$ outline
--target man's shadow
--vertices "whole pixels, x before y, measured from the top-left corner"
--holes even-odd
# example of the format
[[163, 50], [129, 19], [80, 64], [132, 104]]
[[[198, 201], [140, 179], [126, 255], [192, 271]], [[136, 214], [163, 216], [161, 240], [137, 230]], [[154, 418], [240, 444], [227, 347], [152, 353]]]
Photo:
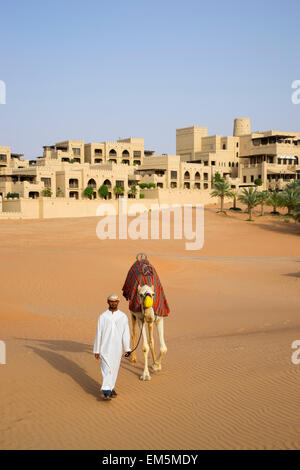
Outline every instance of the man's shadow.
[[49, 349], [45, 349], [35, 346], [28, 345], [25, 347], [31, 350], [40, 357], [61, 373], [69, 375], [85, 392], [100, 400], [100, 393], [99, 391], [100, 387], [99, 383], [89, 376], [84, 369], [72, 360], [59, 353], [54, 351], [80, 352], [81, 353], [86, 352], [91, 354], [91, 347], [90, 345], [73, 341], [46, 340], [42, 340], [31, 339], [30, 341], [38, 342], [38, 344], [48, 348]]
[[[67, 374], [86, 392], [100, 400], [102, 400], [100, 392], [100, 384], [88, 375], [84, 369], [75, 362], [61, 354], [57, 352], [86, 353], [93, 357], [91, 344], [77, 342], [69, 340], [56, 340], [40, 339], [26, 338], [27, 341], [38, 343], [38, 346], [42, 346], [43, 348], [30, 345], [25, 346], [46, 361], [53, 367], [61, 373]], [[122, 358], [120, 366], [134, 375], [138, 377], [142, 374], [142, 367], [136, 367], [136, 363], [131, 363], [129, 359]], [[98, 370], [101, 362], [97, 361]], [[20, 339], [24, 340], [24, 338], [15, 338]]]

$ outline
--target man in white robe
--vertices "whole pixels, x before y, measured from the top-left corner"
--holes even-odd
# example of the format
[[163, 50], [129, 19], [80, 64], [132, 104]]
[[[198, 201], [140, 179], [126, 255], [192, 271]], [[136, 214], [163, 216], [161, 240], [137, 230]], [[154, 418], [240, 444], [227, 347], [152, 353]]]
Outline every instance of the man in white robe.
[[118, 310], [119, 298], [116, 294], [111, 294], [107, 300], [109, 308], [99, 316], [95, 340], [94, 347], [94, 353], [97, 360], [101, 359], [101, 371], [103, 379], [101, 389], [103, 392], [105, 401], [118, 396], [114, 389], [120, 365], [122, 354], [122, 345], [126, 353], [130, 353], [130, 333], [128, 319], [125, 313]]

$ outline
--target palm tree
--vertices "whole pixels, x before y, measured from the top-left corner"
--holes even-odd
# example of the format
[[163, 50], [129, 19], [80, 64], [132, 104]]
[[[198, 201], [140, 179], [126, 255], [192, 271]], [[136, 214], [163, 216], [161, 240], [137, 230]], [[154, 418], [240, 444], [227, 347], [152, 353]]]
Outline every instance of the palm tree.
[[252, 221], [252, 209], [259, 203], [258, 192], [256, 188], [251, 187], [249, 188], [244, 188], [242, 192], [243, 193], [238, 196], [238, 200], [244, 204], [247, 205], [248, 209], [249, 217], [248, 221]]
[[60, 187], [58, 187], [56, 192], [56, 196], [58, 197], [62, 197], [63, 195], [63, 193]]
[[295, 209], [295, 213], [294, 217], [296, 221], [300, 222], [300, 203]]
[[107, 199], [109, 192], [108, 187], [104, 184], [99, 187], [98, 192], [99, 196], [104, 199]]
[[117, 198], [122, 195], [124, 194], [124, 187], [117, 184], [116, 185], [114, 188], [114, 192]]
[[297, 181], [294, 181], [288, 184], [285, 189], [293, 189], [299, 191], [300, 191], [300, 180], [295, 180]]
[[42, 190], [42, 195], [45, 197], [50, 197], [52, 196], [52, 192], [50, 188], [48, 187]]
[[259, 203], [261, 206], [261, 214], [259, 215], [263, 216], [264, 214], [264, 205], [266, 204], [269, 197], [269, 191], [265, 191], [267, 190], [263, 191], [260, 191], [257, 195], [259, 202]]
[[286, 188], [282, 193], [281, 198], [282, 196], [282, 205], [283, 207], [287, 207], [288, 211], [287, 214], [290, 215], [292, 211], [296, 209], [300, 204], [300, 192], [295, 189]]
[[224, 197], [231, 198], [233, 197], [233, 192], [230, 188], [229, 184], [223, 180], [222, 181], [218, 181], [214, 183], [213, 188], [214, 188], [212, 192], [209, 194], [213, 197], [219, 197], [220, 199], [221, 205], [220, 212], [224, 212], [223, 208], [224, 202]]
[[273, 211], [270, 213], [274, 214], [278, 214], [277, 208], [280, 207], [281, 207], [283, 200], [282, 202], [282, 198], [281, 194], [275, 191], [271, 191], [273, 192], [270, 192], [269, 196], [266, 202], [267, 204], [268, 205], [273, 207]]
[[87, 186], [84, 191], [84, 196], [86, 196], [90, 199], [92, 199], [92, 196], [94, 191], [93, 187], [89, 186]]
[[216, 172], [214, 175], [213, 179], [213, 183], [224, 181], [225, 181], [224, 179], [219, 172]]
[[233, 203], [233, 207], [230, 209], [235, 210], [241, 210], [241, 209], [236, 207], [236, 202], [239, 194], [239, 190], [237, 189], [233, 189], [232, 192]]
[[134, 197], [135, 197], [137, 193], [137, 189], [135, 185], [133, 186], [131, 186], [129, 192], [129, 194], [133, 196]]

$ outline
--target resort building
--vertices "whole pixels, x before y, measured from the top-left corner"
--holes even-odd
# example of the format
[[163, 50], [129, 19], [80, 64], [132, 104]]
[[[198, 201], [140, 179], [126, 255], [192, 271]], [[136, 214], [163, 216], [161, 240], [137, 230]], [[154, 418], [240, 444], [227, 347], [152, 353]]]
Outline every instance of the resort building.
[[122, 195], [131, 198], [159, 198], [163, 195], [164, 201], [193, 202], [208, 202], [214, 176], [218, 172], [234, 188], [260, 185], [260, 189], [282, 190], [287, 183], [300, 178], [300, 133], [275, 131], [251, 132], [250, 118], [239, 118], [234, 121], [233, 136], [207, 135], [207, 128], [196, 126], [176, 129], [176, 155], [157, 155], [151, 150], [145, 150], [143, 138], [132, 138], [120, 139], [115, 142], [95, 142], [85, 144], [83, 140], [67, 140], [43, 147], [43, 155], [33, 160], [24, 159], [22, 154], [11, 153], [10, 147], [0, 147], [0, 196], [2, 196], [2, 214], [11, 207], [18, 207], [12, 204], [12, 199], [30, 200], [34, 199], [86, 201], [102, 199], [100, 188], [105, 185], [107, 189], [105, 199], [115, 199]]

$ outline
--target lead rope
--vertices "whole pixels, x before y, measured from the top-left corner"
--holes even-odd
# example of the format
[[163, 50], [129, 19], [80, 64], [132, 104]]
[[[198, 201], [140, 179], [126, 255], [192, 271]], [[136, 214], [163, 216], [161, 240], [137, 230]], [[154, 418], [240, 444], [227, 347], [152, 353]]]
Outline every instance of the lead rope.
[[136, 350], [139, 344], [141, 337], [143, 329], [144, 323], [144, 318], [143, 318], [141, 330], [137, 345], [136, 345], [134, 349], [126, 353], [125, 352], [125, 357], [129, 357], [131, 354], [132, 353]]
[[[147, 265], [146, 266], [145, 261], [148, 261], [148, 258], [146, 254], [142, 252], [141, 252], [136, 255], [136, 259], [140, 264], [142, 268], [143, 274], [146, 275], [147, 273], [146, 269]], [[136, 345], [134, 349], [126, 353], [125, 352], [125, 357], [129, 357], [133, 351], [134, 352], [136, 350], [139, 344], [141, 337], [143, 329], [145, 319], [143, 318], [141, 331], [140, 334], [137, 345]], [[141, 307], [142, 309], [144, 308], [142, 307]]]

